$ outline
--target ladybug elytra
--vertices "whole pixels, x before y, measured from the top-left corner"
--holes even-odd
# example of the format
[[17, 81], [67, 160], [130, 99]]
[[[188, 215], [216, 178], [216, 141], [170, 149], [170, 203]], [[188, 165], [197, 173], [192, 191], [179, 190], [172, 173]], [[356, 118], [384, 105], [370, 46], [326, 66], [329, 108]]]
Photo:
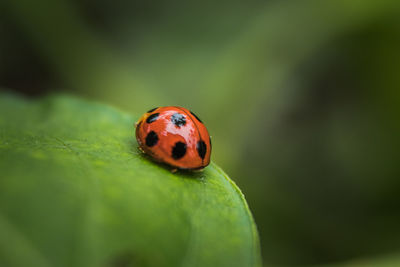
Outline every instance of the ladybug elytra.
[[169, 106], [155, 108], [150, 110], [141, 117], [136, 124], [136, 137], [140, 149], [145, 153], [149, 155], [156, 161], [165, 163], [175, 168], [192, 170], [205, 168], [209, 163], [211, 152], [211, 141], [207, 129], [199, 118], [192, 112], [186, 108]]

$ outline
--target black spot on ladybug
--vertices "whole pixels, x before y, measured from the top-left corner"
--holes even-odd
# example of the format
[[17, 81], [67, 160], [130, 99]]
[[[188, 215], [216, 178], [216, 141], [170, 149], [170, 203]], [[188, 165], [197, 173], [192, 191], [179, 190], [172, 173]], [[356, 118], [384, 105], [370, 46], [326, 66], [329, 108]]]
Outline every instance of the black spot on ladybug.
[[146, 112], [149, 113], [150, 113], [156, 110], [157, 109], [159, 108], [157, 107], [152, 109], [148, 111]]
[[179, 159], [183, 157], [185, 155], [186, 151], [186, 144], [182, 142], [178, 141], [179, 142], [176, 142], [172, 150], [172, 157], [175, 159]]
[[198, 153], [201, 158], [204, 159], [206, 154], [207, 148], [207, 147], [204, 141], [202, 140], [201, 140], [197, 142], [196, 147]]
[[157, 120], [157, 119], [159, 115], [159, 113], [155, 113], [151, 115], [146, 119], [147, 124], [148, 123], [151, 123]]
[[171, 122], [173, 122], [176, 126], [180, 127], [185, 125], [186, 123], [186, 119], [184, 115], [179, 113], [176, 113], [171, 116]]
[[146, 144], [148, 147], [152, 147], [152, 146], [156, 145], [159, 139], [157, 134], [153, 131], [151, 131], [146, 137]]
[[202, 123], [202, 120], [195, 114], [191, 111], [190, 112], [198, 121]]

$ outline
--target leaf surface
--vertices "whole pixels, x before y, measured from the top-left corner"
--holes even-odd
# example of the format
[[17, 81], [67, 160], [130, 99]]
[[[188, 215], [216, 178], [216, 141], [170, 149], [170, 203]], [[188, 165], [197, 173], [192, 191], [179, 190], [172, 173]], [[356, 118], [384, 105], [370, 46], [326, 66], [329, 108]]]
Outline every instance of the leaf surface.
[[37, 100], [27, 100], [13, 95], [1, 94], [0, 102], [0, 266], [7, 266], [234, 266], [260, 266], [258, 235], [250, 212], [243, 196], [238, 188], [220, 168], [213, 163], [201, 172], [183, 172], [171, 173], [169, 169], [153, 162], [139, 152], [134, 135], [134, 123], [137, 118], [108, 106], [65, 96], [54, 95]]

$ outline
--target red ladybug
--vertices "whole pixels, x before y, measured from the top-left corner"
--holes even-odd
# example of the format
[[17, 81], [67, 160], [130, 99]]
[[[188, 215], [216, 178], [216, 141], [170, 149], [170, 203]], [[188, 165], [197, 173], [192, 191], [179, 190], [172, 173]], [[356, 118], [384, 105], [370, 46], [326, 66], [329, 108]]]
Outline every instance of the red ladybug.
[[159, 107], [150, 110], [141, 117], [136, 124], [136, 137], [140, 149], [147, 154], [151, 156], [154, 160], [168, 164], [176, 168], [193, 170], [196, 169], [201, 169], [207, 166], [210, 162], [211, 146], [211, 141], [207, 129], [199, 118], [192, 112], [187, 109], [180, 107], [170, 107]]

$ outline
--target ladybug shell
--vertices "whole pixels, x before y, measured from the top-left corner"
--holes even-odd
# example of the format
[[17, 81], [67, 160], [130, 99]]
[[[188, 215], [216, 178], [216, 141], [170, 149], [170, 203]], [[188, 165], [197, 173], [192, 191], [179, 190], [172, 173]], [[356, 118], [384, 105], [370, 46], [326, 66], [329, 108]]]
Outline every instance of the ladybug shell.
[[159, 107], [149, 111], [142, 116], [136, 124], [136, 136], [140, 149], [157, 161], [162, 162], [181, 169], [201, 169], [207, 166], [210, 162], [211, 146], [211, 141], [207, 129], [198, 117], [193, 113], [187, 109], [180, 107]]

